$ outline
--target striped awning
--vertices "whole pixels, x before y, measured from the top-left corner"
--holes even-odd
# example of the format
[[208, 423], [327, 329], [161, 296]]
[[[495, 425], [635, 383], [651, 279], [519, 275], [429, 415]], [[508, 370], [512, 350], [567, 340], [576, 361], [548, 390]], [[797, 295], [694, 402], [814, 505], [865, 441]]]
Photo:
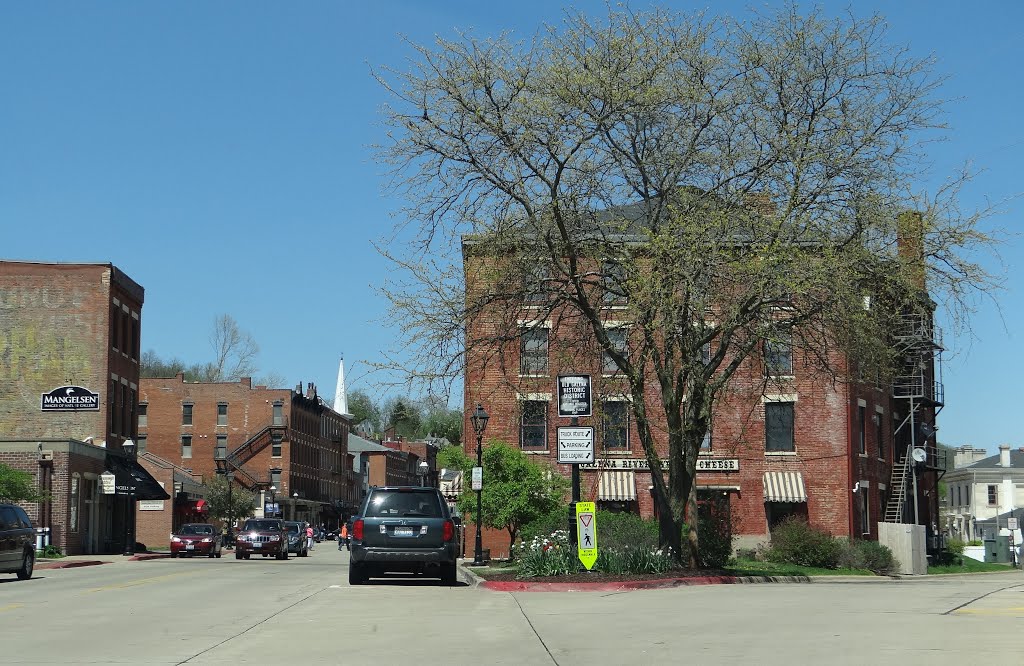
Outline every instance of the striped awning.
[[801, 472], [765, 472], [763, 478], [765, 502], [807, 502], [807, 496]]
[[598, 501], [633, 501], [637, 498], [634, 471], [603, 471], [599, 479], [598, 496]]

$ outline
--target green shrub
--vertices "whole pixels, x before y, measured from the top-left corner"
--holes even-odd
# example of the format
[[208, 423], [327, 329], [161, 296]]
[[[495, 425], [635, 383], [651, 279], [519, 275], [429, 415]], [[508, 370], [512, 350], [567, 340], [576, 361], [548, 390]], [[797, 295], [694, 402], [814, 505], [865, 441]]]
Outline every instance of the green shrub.
[[569, 517], [568, 506], [562, 506], [523, 526], [518, 533], [522, 543], [529, 543], [538, 538], [542, 539], [547, 538], [554, 532], [567, 530]]
[[812, 527], [800, 517], [790, 517], [773, 529], [771, 547], [767, 553], [767, 559], [773, 562], [786, 563], [812, 567], [833, 569], [837, 567], [843, 548], [831, 535], [819, 529]]
[[840, 550], [837, 565], [842, 568], [855, 569], [867, 569], [877, 574], [886, 575], [895, 571], [896, 567], [895, 559], [890, 549], [874, 541], [856, 540], [840, 544]]
[[968, 544], [965, 545], [972, 546], [981, 546], [983, 545], [983, 541], [979, 539], [973, 539], [966, 543]]
[[45, 546], [40, 555], [44, 558], [60, 558], [64, 556], [60, 548], [55, 545], [52, 544]]
[[952, 555], [957, 556], [961, 556], [963, 555], [967, 544], [960, 538], [949, 538], [946, 543], [946, 550]]
[[657, 549], [659, 542], [659, 528], [657, 522], [652, 519], [643, 519], [639, 515], [631, 513], [616, 513], [599, 510], [596, 515], [598, 535], [598, 548], [622, 549], [631, 547]]
[[615, 574], [663, 573], [673, 568], [675, 564], [668, 550], [648, 547], [606, 548], [601, 547], [598, 552], [598, 559], [594, 566], [594, 570]]

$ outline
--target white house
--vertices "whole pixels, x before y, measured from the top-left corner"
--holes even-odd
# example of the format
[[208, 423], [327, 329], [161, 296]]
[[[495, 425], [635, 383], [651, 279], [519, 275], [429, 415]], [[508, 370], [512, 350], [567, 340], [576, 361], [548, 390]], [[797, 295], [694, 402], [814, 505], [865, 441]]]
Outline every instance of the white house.
[[[1012, 517], [1024, 521], [1024, 448], [1012, 450], [1009, 445], [1004, 444], [999, 446], [999, 455], [985, 457], [985, 451], [968, 445], [957, 448], [954, 460], [955, 470], [946, 473], [942, 480], [948, 488], [949, 523], [947, 527], [952, 535], [967, 541], [1008, 534], [1007, 519]], [[1021, 532], [1018, 528], [1013, 535], [1013, 542], [1019, 547], [1021, 543]]]

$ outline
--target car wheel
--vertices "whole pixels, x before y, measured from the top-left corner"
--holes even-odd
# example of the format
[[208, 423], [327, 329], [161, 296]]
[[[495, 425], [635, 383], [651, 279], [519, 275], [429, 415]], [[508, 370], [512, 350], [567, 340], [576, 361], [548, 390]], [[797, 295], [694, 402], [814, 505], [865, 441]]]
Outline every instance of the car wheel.
[[178, 554], [174, 552], [171, 552], [170, 555], [171, 558], [177, 558]]
[[30, 579], [32, 576], [34, 567], [35, 555], [34, 551], [29, 550], [24, 553], [21, 569], [20, 567], [16, 573], [18, 579], [23, 580]]
[[349, 569], [349, 585], [359, 585], [364, 583], [367, 579], [364, 571], [364, 567], [354, 562], [350, 562]]
[[457, 583], [456, 567], [455, 563], [441, 564], [441, 586], [453, 586]]
[[235, 553], [235, 558], [239, 560], [243, 559], [243, 554], [238, 552]]
[[216, 556], [216, 552], [213, 550], [212, 549], [208, 555], [209, 558], [213, 558]]
[[251, 555], [247, 553], [244, 555], [244, 559], [249, 560], [251, 556]]

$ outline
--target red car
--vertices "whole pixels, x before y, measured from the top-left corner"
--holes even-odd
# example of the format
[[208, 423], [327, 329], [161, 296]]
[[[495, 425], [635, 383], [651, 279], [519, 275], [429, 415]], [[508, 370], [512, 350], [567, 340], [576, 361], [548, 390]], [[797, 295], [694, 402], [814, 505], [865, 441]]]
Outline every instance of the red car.
[[219, 534], [213, 525], [207, 524], [184, 524], [176, 533], [171, 536], [170, 546], [172, 558], [182, 556], [203, 555], [220, 558], [222, 553], [222, 542]]

